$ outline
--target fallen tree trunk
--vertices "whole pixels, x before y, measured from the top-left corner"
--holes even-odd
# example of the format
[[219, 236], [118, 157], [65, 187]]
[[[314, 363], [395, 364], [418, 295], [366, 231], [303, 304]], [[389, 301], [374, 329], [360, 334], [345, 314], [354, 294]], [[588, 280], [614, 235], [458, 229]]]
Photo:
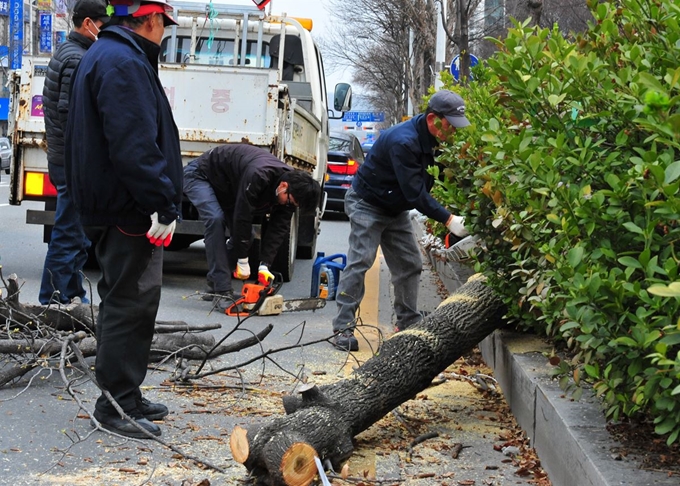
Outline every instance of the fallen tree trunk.
[[308, 485], [315, 476], [314, 456], [330, 461], [336, 471], [353, 452], [352, 437], [369, 427], [393, 409], [428, 387], [434, 378], [493, 331], [503, 325], [502, 317], [504, 306], [493, 290], [486, 286], [481, 277], [475, 276], [447, 299], [431, 314], [420, 323], [387, 339], [378, 354], [356, 370], [349, 378], [332, 384], [319, 387], [305, 385], [299, 390], [301, 396], [284, 396], [284, 408], [289, 415], [275, 419], [265, 424], [245, 429], [238, 427], [232, 433], [230, 444], [233, 458], [242, 464], [264, 484], [275, 485]]

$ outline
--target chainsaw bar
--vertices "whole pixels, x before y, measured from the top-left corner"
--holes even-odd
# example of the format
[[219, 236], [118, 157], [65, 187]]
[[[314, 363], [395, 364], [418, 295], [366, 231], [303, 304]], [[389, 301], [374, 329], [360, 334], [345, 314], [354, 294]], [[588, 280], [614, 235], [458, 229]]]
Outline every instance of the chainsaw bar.
[[305, 298], [301, 299], [292, 299], [283, 301], [283, 307], [282, 311], [285, 312], [303, 311], [320, 309], [325, 307], [326, 303], [326, 299], [314, 298]]

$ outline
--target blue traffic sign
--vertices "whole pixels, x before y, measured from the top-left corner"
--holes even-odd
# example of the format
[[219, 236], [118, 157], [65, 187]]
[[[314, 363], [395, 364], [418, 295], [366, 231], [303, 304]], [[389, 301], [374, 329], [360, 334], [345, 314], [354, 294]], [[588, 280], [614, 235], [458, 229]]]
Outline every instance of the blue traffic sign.
[[385, 122], [385, 116], [384, 112], [357, 111], [348, 111], [343, 114], [342, 121], [347, 122]]
[[[459, 82], [460, 72], [460, 56], [456, 55], [453, 59], [450, 66], [450, 71], [455, 80]], [[476, 66], [479, 62], [478, 58], [470, 53], [470, 67]]]

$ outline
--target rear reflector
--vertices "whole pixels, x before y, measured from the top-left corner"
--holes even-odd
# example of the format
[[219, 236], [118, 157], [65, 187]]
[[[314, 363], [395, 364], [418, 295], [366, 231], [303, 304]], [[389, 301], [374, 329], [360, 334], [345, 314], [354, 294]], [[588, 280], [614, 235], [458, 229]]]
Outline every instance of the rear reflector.
[[345, 175], [353, 175], [357, 173], [358, 165], [355, 160], [349, 159], [346, 164], [344, 163], [333, 163], [329, 162], [327, 167], [329, 172], [336, 174]]
[[50, 181], [48, 174], [39, 172], [26, 172], [25, 177], [24, 196], [48, 196], [57, 197], [57, 192], [56, 188]]

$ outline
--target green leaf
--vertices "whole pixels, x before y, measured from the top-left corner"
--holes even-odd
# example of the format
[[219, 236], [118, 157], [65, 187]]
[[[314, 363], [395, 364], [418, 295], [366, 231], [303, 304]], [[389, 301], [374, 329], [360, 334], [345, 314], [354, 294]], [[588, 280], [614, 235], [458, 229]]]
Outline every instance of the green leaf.
[[570, 249], [567, 256], [569, 264], [573, 268], [579, 265], [583, 258], [584, 250], [582, 247], [576, 247], [571, 249]]
[[559, 216], [553, 213], [550, 213], [546, 215], [546, 218], [549, 222], [561, 225], [561, 220]]
[[654, 295], [665, 297], [680, 297], [680, 282], [673, 282], [667, 286], [662, 284], [657, 284], [653, 285], [648, 288], [648, 292]]
[[632, 347], [636, 347], [638, 343], [634, 340], [632, 338], [625, 336], [623, 336], [613, 340], [617, 343], [623, 345]]
[[680, 393], [680, 385], [678, 385], [672, 390], [671, 395], [672, 396], [679, 395]]
[[664, 421], [655, 427], [655, 432], [660, 435], [664, 435], [668, 433], [674, 429], [676, 425], [676, 423], [673, 417], [667, 417]]
[[563, 101], [566, 96], [566, 93], [564, 93], [560, 95], [551, 94], [553, 95], [548, 96], [548, 102], [549, 102], [551, 106], [555, 107], [556, 106]]
[[625, 228], [634, 233], [641, 234], [639, 235], [644, 235], [644, 233], [642, 229], [634, 223], [632, 222], [627, 222], [623, 224]]
[[626, 256], [627, 257], [622, 257], [618, 259], [618, 262], [623, 265], [627, 267], [641, 269], [643, 268], [639, 261], [636, 259], [632, 257]]
[[605, 175], [605, 180], [614, 191], [617, 191], [620, 187], [620, 180], [615, 174], [611, 173]]
[[675, 345], [680, 344], [680, 332], [676, 333], [674, 333], [665, 335], [660, 341], [662, 343], [666, 345]]
[[668, 185], [680, 177], [680, 161], [676, 161], [671, 164], [666, 168], [665, 173], [665, 178], [664, 183]]

